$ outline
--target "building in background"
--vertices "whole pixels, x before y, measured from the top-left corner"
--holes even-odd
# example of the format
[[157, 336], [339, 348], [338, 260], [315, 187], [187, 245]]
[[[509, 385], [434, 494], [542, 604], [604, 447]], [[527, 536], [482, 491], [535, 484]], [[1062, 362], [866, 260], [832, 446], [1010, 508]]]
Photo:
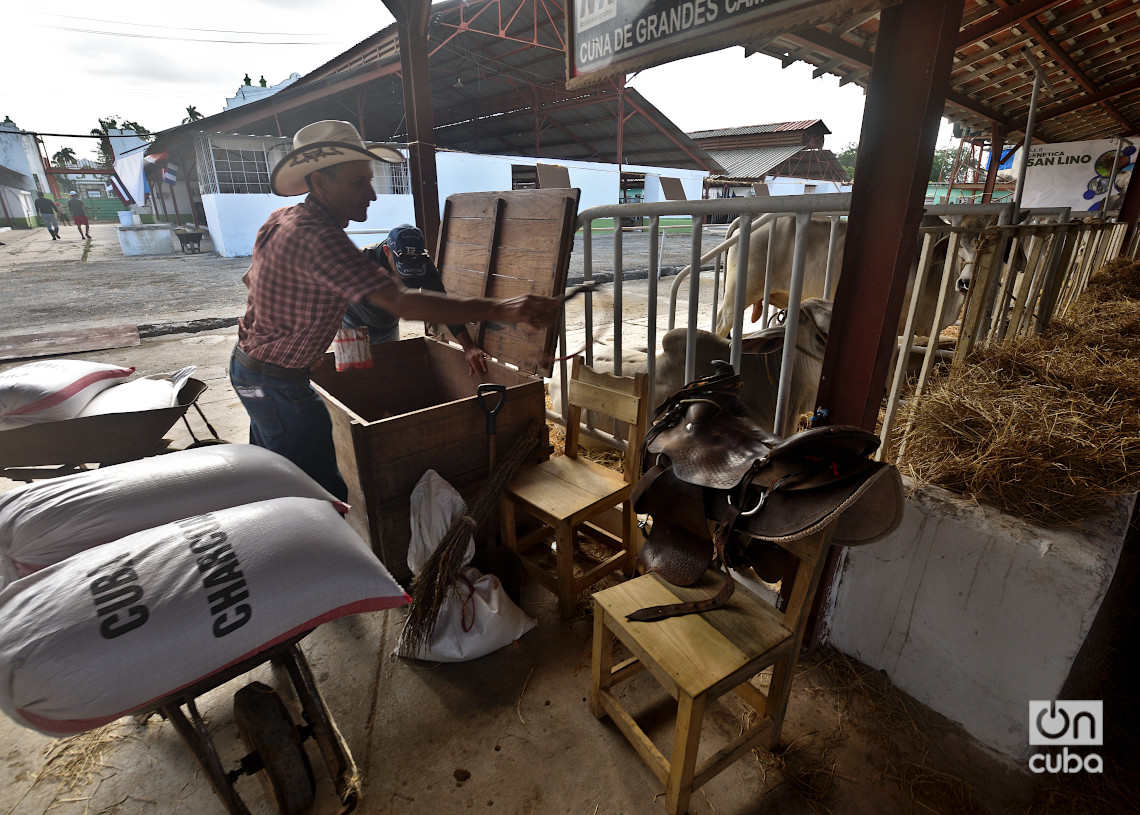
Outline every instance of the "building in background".
[[41, 165], [38, 149], [34, 137], [17, 126], [9, 117], [0, 124], [0, 226], [27, 228], [40, 225], [32, 203], [40, 192], [50, 193]]
[[824, 138], [831, 132], [820, 119], [691, 132], [686, 134], [724, 168], [725, 174], [711, 174], [707, 181], [709, 198], [740, 197], [755, 195], [791, 195], [847, 192], [851, 190], [851, 180], [833, 152], [824, 147]]

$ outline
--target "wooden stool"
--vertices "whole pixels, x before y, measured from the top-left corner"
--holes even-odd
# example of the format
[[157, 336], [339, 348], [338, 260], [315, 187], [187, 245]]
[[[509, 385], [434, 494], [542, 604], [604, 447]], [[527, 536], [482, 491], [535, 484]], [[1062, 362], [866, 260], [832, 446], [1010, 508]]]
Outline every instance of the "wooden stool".
[[[798, 542], [780, 544], [800, 560], [786, 612], [782, 612], [739, 584], [730, 601], [721, 609], [651, 622], [629, 622], [625, 615], [644, 607], [703, 599], [715, 593], [726, 580], [723, 574], [709, 570], [696, 585], [686, 588], [672, 586], [652, 573], [595, 594], [591, 710], [598, 719], [608, 714], [665, 786], [667, 811], [673, 815], [686, 812], [691, 793], [758, 745], [770, 751], [778, 741], [786, 711], [792, 677], [804, 627], [823, 566], [830, 527]], [[646, 668], [678, 703], [672, 757], [668, 761], [611, 691], [611, 686]], [[696, 762], [706, 704], [731, 690], [761, 717], [756, 724], [697, 766]], [[631, 658], [614, 667], [613, 648], [617, 638], [634, 654]], [[748, 681], [769, 667], [773, 670], [767, 694]]]

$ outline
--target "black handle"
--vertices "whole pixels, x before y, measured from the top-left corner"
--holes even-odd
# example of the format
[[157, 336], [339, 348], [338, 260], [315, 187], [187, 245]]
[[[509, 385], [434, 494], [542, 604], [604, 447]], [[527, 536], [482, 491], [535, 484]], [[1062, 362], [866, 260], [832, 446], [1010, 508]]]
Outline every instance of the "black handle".
[[[496, 422], [495, 418], [505, 404], [506, 385], [492, 383], [481, 383], [477, 389], [477, 399], [480, 407], [487, 416], [487, 434], [492, 437], [496, 432]], [[485, 396], [491, 393], [499, 393], [498, 401], [492, 406], [488, 406]]]

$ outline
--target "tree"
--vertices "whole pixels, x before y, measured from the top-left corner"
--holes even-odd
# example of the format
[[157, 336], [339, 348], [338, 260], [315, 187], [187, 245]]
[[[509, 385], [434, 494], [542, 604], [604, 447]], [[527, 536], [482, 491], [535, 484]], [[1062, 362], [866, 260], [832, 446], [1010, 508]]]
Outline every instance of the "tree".
[[855, 174], [855, 167], [858, 150], [858, 143], [849, 143], [843, 150], [836, 154], [837, 160], [849, 176], [853, 179]]
[[186, 107], [187, 115], [182, 121], [182, 124], [190, 123], [202, 118], [204, 117], [197, 109], [195, 106], [191, 105]]
[[[949, 177], [955, 166], [955, 162], [959, 153], [959, 145], [954, 145], [935, 150], [929, 181], [937, 183], [943, 183], [951, 181]], [[969, 158], [968, 151], [958, 166], [953, 181], [957, 183], [967, 181]]]
[[150, 140], [152, 135], [150, 131], [136, 122], [128, 120], [124, 120], [120, 123], [116, 117], [98, 118], [99, 127], [91, 129], [90, 134], [101, 138], [96, 153], [102, 165], [111, 165], [114, 160], [114, 154], [111, 147], [108, 134], [109, 130], [116, 129], [133, 130], [142, 140]]
[[52, 156], [52, 160], [60, 167], [71, 165], [76, 163], [76, 157], [74, 151], [71, 147], [63, 147]]

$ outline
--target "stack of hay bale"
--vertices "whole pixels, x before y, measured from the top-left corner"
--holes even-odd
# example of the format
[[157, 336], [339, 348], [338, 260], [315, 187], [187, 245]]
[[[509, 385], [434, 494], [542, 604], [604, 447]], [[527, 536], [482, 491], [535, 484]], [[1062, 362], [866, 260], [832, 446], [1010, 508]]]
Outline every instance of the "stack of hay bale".
[[918, 485], [935, 485], [1044, 526], [1069, 526], [1103, 511], [1108, 499], [1140, 489], [1140, 261], [1118, 259], [1109, 263], [1091, 277], [1085, 292], [1063, 318], [1057, 318], [1043, 334], [979, 346], [962, 367], [930, 385], [920, 400], [906, 403], [901, 420], [911, 426], [898, 467]]

